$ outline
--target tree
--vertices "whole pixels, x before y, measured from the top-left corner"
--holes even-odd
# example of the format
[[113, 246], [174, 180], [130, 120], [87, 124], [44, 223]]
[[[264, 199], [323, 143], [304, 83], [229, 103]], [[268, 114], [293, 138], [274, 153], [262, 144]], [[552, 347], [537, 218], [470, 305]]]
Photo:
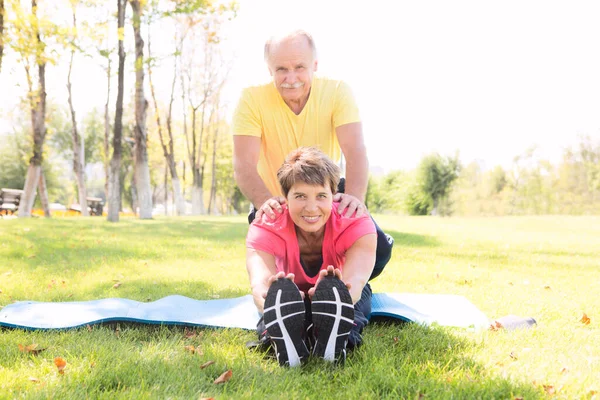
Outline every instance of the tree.
[[[165, 137], [161, 120], [161, 114], [152, 79], [152, 73], [154, 61], [151, 52], [151, 37], [150, 32], [151, 18], [148, 22], [148, 77], [151, 93], [155, 108], [155, 113], [156, 121], [160, 142], [168, 171], [170, 174], [175, 202], [176, 211], [177, 215], [185, 215], [185, 201], [183, 195], [176, 166], [177, 162], [175, 158], [173, 128], [173, 107], [175, 91], [175, 87], [178, 75], [178, 70], [177, 65], [180, 58], [181, 48], [187, 32], [186, 29], [180, 36], [180, 38], [175, 38], [176, 45], [173, 57], [173, 78], [171, 86], [171, 91], [166, 121], [166, 129], [168, 136], [167, 140]], [[167, 188], [166, 183], [167, 179], [165, 176], [165, 213], [166, 209]]]
[[124, 83], [124, 65], [125, 61], [124, 42], [124, 33], [125, 11], [127, 0], [117, 0], [118, 10], [117, 18], [118, 18], [117, 36], [118, 40], [118, 56], [119, 60], [118, 67], [118, 81], [115, 120], [113, 127], [113, 152], [110, 164], [108, 192], [108, 207], [107, 220], [111, 222], [118, 222], [121, 199], [121, 186], [120, 173], [122, 154], [122, 131]]
[[[184, 101], [186, 95], [192, 115], [191, 128], [191, 134], [188, 135], [187, 122], [187, 116], [184, 109], [184, 127], [189, 163], [191, 167], [193, 176], [192, 197], [192, 214], [196, 215], [205, 213], [203, 189], [203, 184], [207, 157], [208, 139], [205, 135], [210, 116], [207, 110], [212, 110], [211, 103], [219, 99], [219, 94], [225, 82], [226, 69], [220, 56], [218, 46], [221, 40], [220, 34], [221, 26], [225, 19], [231, 19], [236, 13], [236, 4], [229, 5], [210, 6], [201, 18], [191, 16], [186, 20], [191, 32], [190, 38], [187, 49], [188, 59], [182, 79], [182, 97]], [[203, 53], [200, 58], [203, 62], [199, 65], [195, 64], [196, 57], [195, 48], [201, 48]], [[199, 33], [202, 45], [198, 46], [194, 40]], [[200, 32], [194, 28], [200, 26]]]
[[82, 216], [89, 216], [87, 204], [87, 192], [85, 180], [84, 144], [81, 136], [78, 131], [76, 115], [73, 103], [71, 76], [76, 47], [77, 33], [77, 21], [76, 14], [77, 2], [72, 0], [71, 1], [73, 28], [73, 37], [71, 43], [71, 53], [67, 79], [68, 101], [71, 115], [72, 127], [73, 164], [73, 168], [76, 178], [78, 190], [79, 203]]
[[[13, 2], [16, 18], [13, 24], [15, 39], [11, 42], [11, 46], [20, 56], [25, 68], [28, 87], [28, 100], [31, 116], [33, 143], [32, 155], [30, 159], [22, 197], [19, 207], [19, 218], [31, 217], [32, 210], [36, 195], [36, 190], [39, 190], [41, 203], [46, 217], [50, 216], [46, 183], [42, 169], [44, 140], [46, 135], [45, 119], [46, 115], [46, 80], [45, 75], [46, 71], [47, 57], [45, 53], [46, 45], [42, 37], [43, 33], [52, 31], [53, 25], [49, 22], [38, 17], [38, 7], [37, 0], [31, 0], [31, 13], [25, 12], [18, 2]], [[37, 69], [37, 88], [34, 89], [32, 70], [32, 63]]]
[[2, 63], [2, 59], [4, 47], [4, 10], [5, 12], [4, 5], [4, 0], [0, 0], [0, 73], [1, 71]]
[[152, 194], [150, 182], [150, 174], [148, 165], [147, 142], [146, 115], [148, 103], [144, 95], [144, 58], [143, 60], [144, 43], [141, 33], [141, 19], [143, 11], [140, 0], [131, 0], [130, 3], [133, 13], [133, 26], [135, 42], [135, 48], [136, 58], [134, 63], [136, 76], [135, 91], [135, 125], [134, 129], [135, 149], [135, 168], [137, 193], [139, 208], [139, 217], [142, 219], [152, 219]]
[[418, 180], [420, 184], [422, 192], [431, 199], [432, 203], [431, 215], [439, 215], [437, 214], [447, 215], [450, 211], [445, 207], [440, 208], [441, 203], [446, 206], [452, 183], [456, 180], [461, 167], [457, 155], [453, 158], [449, 157], [443, 157], [437, 153], [435, 153], [424, 157], [421, 161], [418, 168]]

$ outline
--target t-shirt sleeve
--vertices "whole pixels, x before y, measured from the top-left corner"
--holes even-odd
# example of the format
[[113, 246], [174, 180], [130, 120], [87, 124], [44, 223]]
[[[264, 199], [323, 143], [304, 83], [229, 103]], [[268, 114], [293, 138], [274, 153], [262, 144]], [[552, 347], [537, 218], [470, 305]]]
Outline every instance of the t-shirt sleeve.
[[342, 216], [344, 228], [340, 234], [336, 242], [336, 253], [343, 256], [349, 248], [360, 238], [368, 234], [373, 234], [377, 232], [373, 221], [368, 215], [364, 215], [358, 218], [354, 217], [348, 218]]
[[359, 110], [350, 87], [344, 81], [340, 81], [337, 88], [334, 100], [333, 113], [332, 121], [334, 128], [347, 124], [356, 122], [360, 122], [360, 117]]
[[257, 104], [253, 97], [249, 88], [243, 90], [239, 101], [233, 116], [232, 121], [233, 134], [236, 135], [262, 137], [262, 126]]
[[266, 226], [259, 225], [255, 223], [252, 223], [249, 228], [246, 240], [246, 247], [268, 253], [276, 257], [282, 257], [281, 250], [286, 248], [282, 238]]

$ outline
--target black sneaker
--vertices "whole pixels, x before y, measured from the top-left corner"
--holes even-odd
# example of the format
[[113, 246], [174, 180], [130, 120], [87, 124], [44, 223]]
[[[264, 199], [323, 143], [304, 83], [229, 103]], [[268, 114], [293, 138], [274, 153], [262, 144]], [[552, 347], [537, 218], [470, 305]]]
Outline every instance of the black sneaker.
[[304, 302], [300, 294], [298, 287], [289, 279], [281, 278], [274, 282], [269, 289], [264, 306], [264, 320], [265, 326], [271, 339], [280, 365], [284, 366], [288, 365], [291, 367], [300, 366], [301, 362], [309, 356], [309, 352], [302, 338], [304, 330], [305, 310]]
[[354, 309], [349, 291], [344, 283], [336, 277], [332, 276], [327, 276], [320, 281], [312, 298], [311, 306], [312, 310], [312, 318], [315, 330], [316, 342], [312, 353], [330, 362], [341, 362], [345, 361], [346, 355], [346, 347], [349, 334], [354, 324]]

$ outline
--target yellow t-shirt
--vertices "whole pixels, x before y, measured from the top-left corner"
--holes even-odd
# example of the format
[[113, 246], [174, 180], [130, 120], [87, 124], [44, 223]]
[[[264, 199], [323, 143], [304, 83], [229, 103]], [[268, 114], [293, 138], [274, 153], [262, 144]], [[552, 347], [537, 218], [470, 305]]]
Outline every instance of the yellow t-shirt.
[[276, 175], [286, 156], [293, 150], [303, 146], [316, 146], [335, 162], [339, 161], [341, 153], [335, 130], [339, 126], [360, 121], [358, 109], [349, 86], [341, 81], [314, 77], [308, 101], [300, 114], [296, 115], [285, 103], [273, 83], [244, 89], [233, 117], [233, 135], [239, 135], [261, 137], [261, 149], [258, 164], [258, 173], [269, 190], [274, 195], [281, 195], [281, 189]]

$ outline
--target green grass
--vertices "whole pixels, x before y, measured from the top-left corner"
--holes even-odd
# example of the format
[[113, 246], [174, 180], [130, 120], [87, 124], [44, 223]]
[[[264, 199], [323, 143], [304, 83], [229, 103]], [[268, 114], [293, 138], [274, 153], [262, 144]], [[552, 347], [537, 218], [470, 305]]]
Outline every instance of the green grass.
[[[350, 355], [345, 367], [335, 367], [315, 359], [301, 369], [280, 368], [272, 358], [246, 349], [244, 343], [255, 338], [254, 331], [202, 329], [187, 330], [179, 327], [115, 324], [65, 331], [28, 331], [4, 329], [0, 331], [0, 398], [176, 398], [343, 399], [379, 398], [434, 399], [438, 398], [529, 399], [549, 397], [591, 399], [600, 388], [600, 217], [431, 218], [376, 216], [378, 223], [396, 239], [393, 257], [383, 274], [371, 283], [376, 292], [448, 293], [464, 295], [492, 319], [511, 314], [536, 317], [538, 327], [520, 331], [470, 332], [457, 329], [427, 328], [412, 324], [375, 323], [366, 327], [364, 347]], [[126, 219], [115, 225], [98, 218], [0, 220], [0, 307], [19, 300], [68, 301], [121, 297], [148, 302], [174, 293], [198, 299], [233, 297], [249, 293], [244, 260], [245, 217], [232, 218]], [[20, 351], [18, 345], [36, 344], [45, 350], [35, 356]], [[226, 384], [216, 385], [212, 381], [229, 368], [234, 375]], [[64, 374], [59, 374], [52, 360], [60, 356], [68, 362]], [[585, 311], [592, 321], [588, 326], [578, 322]], [[200, 352], [192, 355], [184, 346], [200, 347]], [[205, 361], [216, 362], [203, 370], [199, 368]]]

